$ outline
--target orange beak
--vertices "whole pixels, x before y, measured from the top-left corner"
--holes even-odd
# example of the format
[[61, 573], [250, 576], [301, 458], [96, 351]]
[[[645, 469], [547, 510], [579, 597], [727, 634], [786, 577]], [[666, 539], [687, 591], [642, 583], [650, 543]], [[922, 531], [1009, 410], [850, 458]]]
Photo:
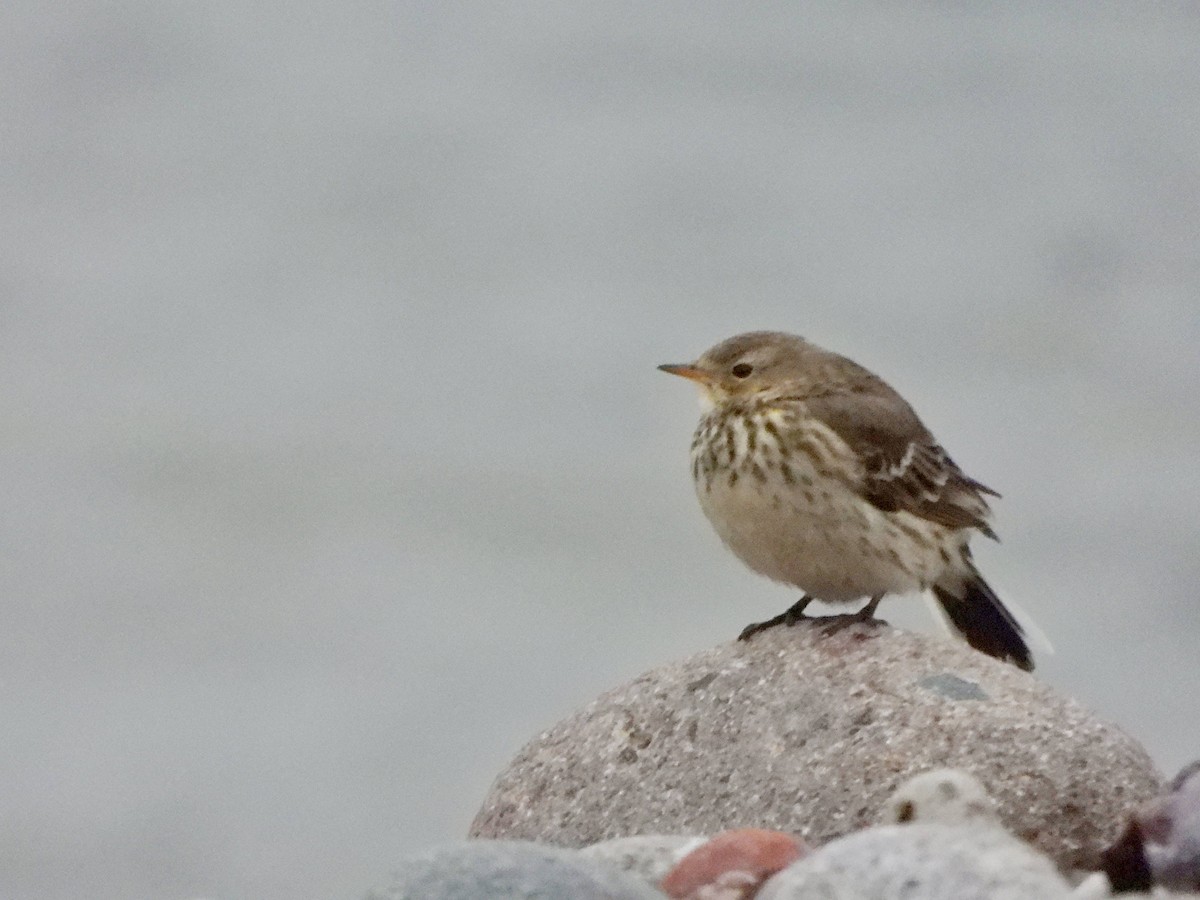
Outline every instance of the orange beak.
[[708, 373], [692, 364], [664, 364], [657, 367], [662, 371], [698, 382], [707, 385], [711, 383], [712, 379]]

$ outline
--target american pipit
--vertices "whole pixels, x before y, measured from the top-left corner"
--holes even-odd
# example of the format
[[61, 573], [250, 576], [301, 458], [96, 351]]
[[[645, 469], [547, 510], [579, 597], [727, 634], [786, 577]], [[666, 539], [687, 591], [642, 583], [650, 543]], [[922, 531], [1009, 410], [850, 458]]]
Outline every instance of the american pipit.
[[952, 629], [978, 650], [1031, 671], [1034, 665], [1020, 625], [977, 571], [967, 543], [976, 531], [992, 537], [987, 496], [998, 494], [963, 473], [932, 436], [906, 401], [882, 380], [854, 362], [792, 335], [772, 331], [738, 335], [709, 349], [693, 363], [659, 366], [662, 370], [699, 382], [705, 409], [691, 445], [692, 472], [701, 507], [723, 541], [750, 569], [803, 590], [805, 595], [780, 616], [744, 628], [742, 641], [771, 626], [798, 622], [812, 599], [838, 604], [869, 598], [855, 619], [870, 620], [884, 595], [931, 590]]

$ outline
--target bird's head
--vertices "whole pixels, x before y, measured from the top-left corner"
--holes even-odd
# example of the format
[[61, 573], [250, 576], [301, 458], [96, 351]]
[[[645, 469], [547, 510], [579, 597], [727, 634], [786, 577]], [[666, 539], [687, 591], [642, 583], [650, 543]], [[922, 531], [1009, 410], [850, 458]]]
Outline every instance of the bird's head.
[[811, 347], [802, 337], [779, 332], [750, 332], [733, 337], [712, 347], [692, 363], [659, 365], [660, 370], [695, 381], [700, 385], [702, 402], [706, 407], [719, 406], [730, 401], [765, 394], [794, 379], [801, 372], [802, 358]]

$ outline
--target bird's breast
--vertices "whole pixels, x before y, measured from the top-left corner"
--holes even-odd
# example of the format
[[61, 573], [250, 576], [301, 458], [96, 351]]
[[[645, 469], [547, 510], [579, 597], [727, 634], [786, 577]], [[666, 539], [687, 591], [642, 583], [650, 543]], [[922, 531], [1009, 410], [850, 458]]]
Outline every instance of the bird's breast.
[[767, 407], [745, 415], [712, 413], [701, 421], [692, 444], [692, 470], [700, 506], [725, 544], [749, 567], [773, 579], [796, 585], [820, 599], [838, 602], [881, 593], [919, 589], [939, 560], [916, 559], [913, 541], [883, 512], [864, 500], [855, 486], [861, 481], [861, 466], [841, 438], [818, 422], [806, 421], [790, 411]]

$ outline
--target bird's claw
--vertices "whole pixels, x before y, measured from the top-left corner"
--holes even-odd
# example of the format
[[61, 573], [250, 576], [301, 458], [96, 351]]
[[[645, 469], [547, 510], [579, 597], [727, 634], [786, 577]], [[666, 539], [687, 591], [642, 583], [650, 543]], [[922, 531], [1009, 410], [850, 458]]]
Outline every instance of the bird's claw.
[[833, 635], [857, 624], [862, 624], [872, 628], [879, 627], [887, 627], [889, 623], [870, 614], [856, 613], [836, 615], [822, 617], [822, 630], [825, 635]]
[[808, 616], [803, 613], [790, 609], [783, 613], [763, 622], [749, 624], [742, 630], [737, 639], [739, 641], [747, 641], [756, 634], [779, 625], [790, 627], [801, 621], [813, 619], [814, 617]]

